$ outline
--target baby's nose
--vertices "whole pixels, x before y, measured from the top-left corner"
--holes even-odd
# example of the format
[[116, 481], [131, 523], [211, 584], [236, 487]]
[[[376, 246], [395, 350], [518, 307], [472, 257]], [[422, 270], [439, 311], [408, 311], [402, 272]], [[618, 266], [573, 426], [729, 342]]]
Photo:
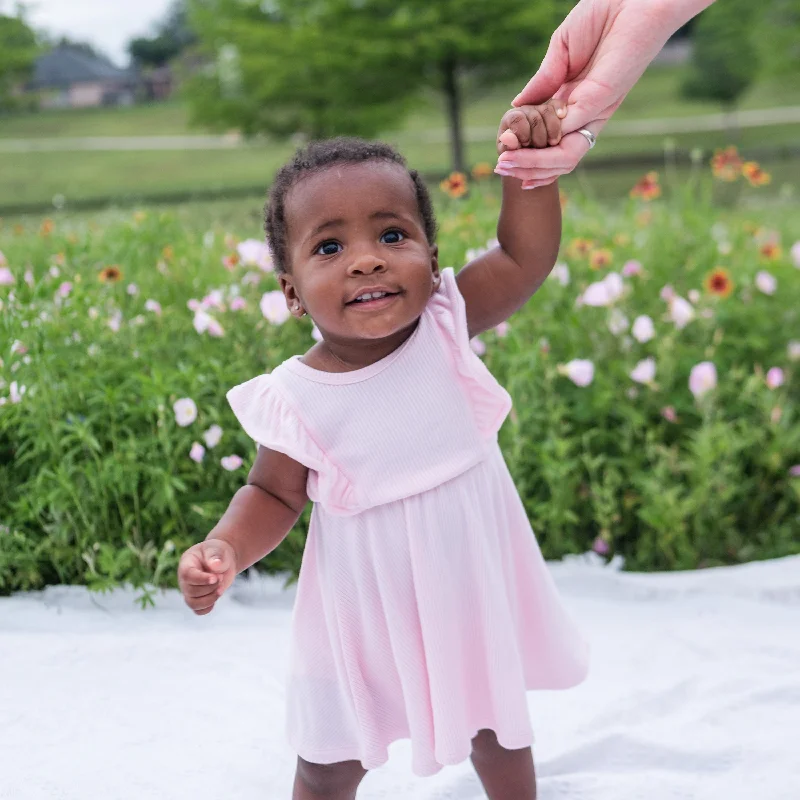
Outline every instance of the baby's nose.
[[355, 259], [349, 266], [348, 271], [349, 275], [366, 275], [385, 271], [386, 267], [386, 261], [371, 254], [363, 254]]

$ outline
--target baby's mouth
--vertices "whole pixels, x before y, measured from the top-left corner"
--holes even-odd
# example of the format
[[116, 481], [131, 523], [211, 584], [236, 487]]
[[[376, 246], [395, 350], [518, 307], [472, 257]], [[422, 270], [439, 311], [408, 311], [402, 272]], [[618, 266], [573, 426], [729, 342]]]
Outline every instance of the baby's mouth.
[[373, 292], [365, 292], [358, 296], [352, 300], [347, 302], [346, 305], [368, 305], [377, 304], [389, 298], [395, 297], [401, 293], [399, 292], [381, 291], [375, 291]]

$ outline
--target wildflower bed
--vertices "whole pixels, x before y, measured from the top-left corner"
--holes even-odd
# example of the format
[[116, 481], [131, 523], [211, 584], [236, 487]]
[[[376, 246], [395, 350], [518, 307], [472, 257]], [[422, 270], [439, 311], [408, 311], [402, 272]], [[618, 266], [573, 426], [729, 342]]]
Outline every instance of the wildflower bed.
[[[794, 206], [721, 211], [698, 186], [676, 187], [668, 199], [661, 197], [658, 176], [649, 174], [621, 207], [599, 209], [576, 196], [564, 199], [564, 241], [558, 266], [534, 300], [507, 323], [472, 343], [514, 398], [514, 410], [501, 432], [501, 444], [545, 554], [551, 558], [592, 548], [605, 556], [620, 554], [633, 569], [692, 568], [800, 552], [800, 428], [797, 373], [800, 357], [800, 222]], [[154, 587], [174, 585], [176, 560], [183, 548], [206, 535], [244, 479], [255, 449], [226, 407], [226, 389], [309, 347], [313, 333], [311, 322], [289, 319], [251, 208], [229, 224], [206, 224], [199, 216], [149, 208], [135, 213], [3, 225], [0, 237], [0, 593], [58, 583], [83, 583], [98, 589], [131, 582], [148, 602]], [[441, 263], [458, 266], [492, 241], [498, 208], [497, 184], [475, 179], [439, 201]], [[308, 516], [262, 566], [297, 574]]]

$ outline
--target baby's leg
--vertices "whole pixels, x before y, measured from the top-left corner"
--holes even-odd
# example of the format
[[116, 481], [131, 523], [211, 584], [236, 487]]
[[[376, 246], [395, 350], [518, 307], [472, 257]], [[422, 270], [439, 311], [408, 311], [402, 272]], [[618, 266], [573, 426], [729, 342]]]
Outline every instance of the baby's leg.
[[298, 757], [298, 762], [292, 800], [354, 800], [357, 789], [366, 772], [359, 761], [349, 761], [325, 765], [315, 764]]
[[472, 741], [473, 747], [471, 758], [477, 773], [490, 800], [536, 800], [536, 782], [531, 747], [514, 750], [505, 749], [499, 744], [493, 731], [484, 728]]

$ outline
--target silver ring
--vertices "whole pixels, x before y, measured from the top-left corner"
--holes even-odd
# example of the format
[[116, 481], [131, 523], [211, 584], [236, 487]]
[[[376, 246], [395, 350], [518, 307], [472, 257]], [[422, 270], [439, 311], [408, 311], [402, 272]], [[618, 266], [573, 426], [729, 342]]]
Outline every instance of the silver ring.
[[596, 142], [596, 136], [590, 131], [584, 128], [582, 128], [577, 130], [577, 132], [583, 135], [587, 140], [589, 144], [589, 149], [591, 149], [595, 146]]

